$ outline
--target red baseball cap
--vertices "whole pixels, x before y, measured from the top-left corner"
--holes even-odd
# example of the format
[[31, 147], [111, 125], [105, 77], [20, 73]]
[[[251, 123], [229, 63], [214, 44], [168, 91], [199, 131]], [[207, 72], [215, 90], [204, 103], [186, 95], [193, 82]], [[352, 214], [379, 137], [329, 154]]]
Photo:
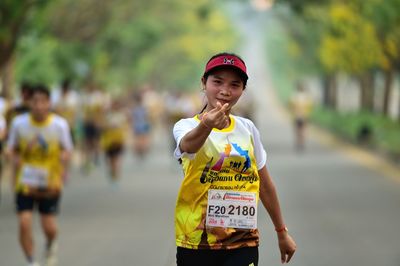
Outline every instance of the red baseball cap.
[[239, 58], [237, 56], [231, 55], [220, 55], [210, 60], [207, 64], [203, 75], [205, 75], [212, 70], [218, 67], [231, 67], [237, 69], [247, 79], [248, 79], [247, 71], [245, 63]]

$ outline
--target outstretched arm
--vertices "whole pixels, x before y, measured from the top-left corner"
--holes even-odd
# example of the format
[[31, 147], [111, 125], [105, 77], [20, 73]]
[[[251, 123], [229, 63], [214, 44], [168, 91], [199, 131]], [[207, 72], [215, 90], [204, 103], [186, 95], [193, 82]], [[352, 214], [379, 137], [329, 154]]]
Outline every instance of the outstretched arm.
[[212, 128], [216, 128], [221, 129], [225, 127], [229, 124], [229, 117], [225, 114], [228, 107], [228, 103], [222, 106], [219, 102], [216, 107], [207, 113], [203, 114], [201, 121], [198, 126], [193, 129], [186, 134], [182, 139], [179, 145], [182, 152], [192, 153], [196, 153], [203, 145], [211, 132]]
[[277, 231], [277, 235], [279, 244], [279, 248], [281, 253], [281, 263], [288, 263], [296, 250], [296, 244], [292, 238], [287, 232], [281, 211], [279, 202], [275, 186], [265, 165], [263, 168], [258, 171], [260, 178], [260, 198], [270, 217]]

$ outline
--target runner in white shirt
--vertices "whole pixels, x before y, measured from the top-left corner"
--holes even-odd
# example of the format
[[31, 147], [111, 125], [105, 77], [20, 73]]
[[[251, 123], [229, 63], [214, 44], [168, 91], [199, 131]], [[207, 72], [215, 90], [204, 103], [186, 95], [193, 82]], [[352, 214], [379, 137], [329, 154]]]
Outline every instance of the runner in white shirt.
[[14, 165], [14, 172], [17, 214], [18, 212], [20, 243], [29, 265], [38, 265], [34, 259], [34, 250], [32, 228], [33, 210], [36, 205], [40, 214], [42, 227], [47, 241], [46, 246], [46, 265], [55, 265], [56, 261], [55, 252], [56, 247], [55, 242], [58, 230], [56, 220], [63, 183], [63, 177], [67, 171], [66, 167], [70, 159], [73, 147], [68, 123], [65, 119], [55, 114], [50, 113], [50, 92], [45, 86], [37, 86], [33, 92], [30, 112], [15, 117], [12, 123], [7, 144], [7, 153]]

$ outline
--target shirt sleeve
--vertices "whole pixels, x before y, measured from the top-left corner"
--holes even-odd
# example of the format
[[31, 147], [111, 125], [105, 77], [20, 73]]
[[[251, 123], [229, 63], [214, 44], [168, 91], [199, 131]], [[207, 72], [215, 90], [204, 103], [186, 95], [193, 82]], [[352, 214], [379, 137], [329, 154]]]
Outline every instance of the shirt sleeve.
[[0, 131], [5, 130], [6, 130], [6, 121], [3, 115], [0, 115]]
[[10, 129], [8, 134], [7, 145], [7, 149], [14, 149], [17, 145], [17, 141], [18, 137], [17, 135], [18, 129], [17, 131], [17, 126], [16, 121], [18, 120], [14, 118], [12, 121]]
[[267, 154], [262, 143], [259, 131], [256, 127], [252, 121], [250, 125], [251, 127], [251, 131], [253, 136], [254, 146], [254, 151], [257, 165], [257, 169], [259, 170], [265, 166], [267, 161]]
[[60, 119], [61, 134], [60, 138], [60, 142], [63, 149], [68, 151], [72, 151], [73, 149], [73, 144], [70, 129], [68, 124], [66, 120], [64, 119]]
[[176, 147], [174, 153], [174, 157], [175, 159], [179, 159], [185, 155], [186, 155], [190, 156], [194, 154], [185, 153], [187, 152], [182, 152], [179, 146], [180, 142], [185, 135], [193, 129], [196, 125], [193, 123], [191, 123], [190, 119], [180, 119], [174, 126], [173, 131], [173, 135], [176, 143]]

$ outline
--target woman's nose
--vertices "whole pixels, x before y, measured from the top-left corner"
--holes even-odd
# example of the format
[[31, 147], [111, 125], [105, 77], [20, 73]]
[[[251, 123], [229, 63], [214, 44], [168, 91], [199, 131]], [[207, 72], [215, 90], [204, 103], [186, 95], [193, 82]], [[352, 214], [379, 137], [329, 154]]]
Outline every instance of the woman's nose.
[[220, 91], [221, 94], [227, 96], [231, 95], [230, 94], [230, 91], [228, 87], [227, 86], [223, 86]]

